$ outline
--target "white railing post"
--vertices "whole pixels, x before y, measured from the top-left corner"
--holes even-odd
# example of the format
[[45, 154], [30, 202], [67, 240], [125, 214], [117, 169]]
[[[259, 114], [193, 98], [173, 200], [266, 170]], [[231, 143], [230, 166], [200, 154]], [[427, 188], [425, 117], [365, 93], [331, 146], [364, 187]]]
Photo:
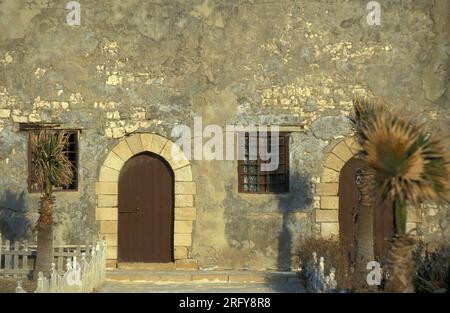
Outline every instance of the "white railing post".
[[39, 272], [38, 275], [37, 283], [37, 287], [35, 293], [43, 293], [44, 291], [44, 276], [42, 272]]
[[313, 251], [312, 256], [312, 260], [306, 264], [306, 266], [303, 272], [306, 280], [307, 289], [311, 292], [321, 293], [330, 292], [336, 292], [337, 287], [337, 283], [335, 275], [335, 268], [331, 268], [327, 277], [325, 274], [325, 260], [323, 256], [319, 257], [319, 262], [317, 262], [317, 253]]
[[53, 293], [57, 293], [58, 291], [58, 274], [57, 272], [55, 263], [52, 263], [51, 265], [50, 278], [50, 292]]

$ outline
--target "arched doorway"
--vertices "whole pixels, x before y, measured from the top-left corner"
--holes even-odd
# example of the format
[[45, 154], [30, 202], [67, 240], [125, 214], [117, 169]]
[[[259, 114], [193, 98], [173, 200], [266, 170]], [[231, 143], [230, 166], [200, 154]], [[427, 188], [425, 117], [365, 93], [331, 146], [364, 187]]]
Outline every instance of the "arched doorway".
[[123, 166], [120, 172], [118, 188], [118, 262], [145, 262], [160, 263], [173, 262], [174, 258], [173, 246], [174, 222], [174, 174], [168, 163], [158, 155], [149, 152], [145, 152], [131, 157]]
[[146, 153], [156, 156], [167, 162], [173, 172], [175, 182], [174, 191], [174, 202], [173, 249], [176, 269], [197, 268], [197, 261], [191, 255], [194, 225], [196, 218], [195, 198], [196, 190], [196, 184], [193, 180], [192, 169], [189, 161], [184, 154], [175, 143], [157, 134], [144, 133], [146, 134], [133, 134], [118, 141], [108, 152], [99, 170], [98, 179], [95, 185], [96, 201], [95, 215], [99, 225], [99, 238], [107, 240], [107, 249], [106, 262], [108, 268], [117, 267], [118, 255], [118, 202], [119, 178], [122, 168], [128, 160], [139, 154]]

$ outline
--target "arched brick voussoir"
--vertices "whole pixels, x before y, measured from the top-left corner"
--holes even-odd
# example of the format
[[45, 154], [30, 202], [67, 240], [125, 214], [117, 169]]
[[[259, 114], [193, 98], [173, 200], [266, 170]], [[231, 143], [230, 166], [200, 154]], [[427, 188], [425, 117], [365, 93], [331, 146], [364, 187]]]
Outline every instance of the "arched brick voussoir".
[[175, 177], [175, 181], [178, 182], [188, 181], [187, 182], [193, 181], [191, 165], [188, 165], [174, 170]]
[[348, 138], [344, 141], [347, 146], [354, 155], [359, 153], [361, 149], [360, 145], [358, 143], [354, 137], [350, 137], [352, 138]]
[[342, 141], [334, 147], [332, 151], [333, 154], [335, 155], [345, 163], [346, 162], [351, 159], [354, 155], [354, 154], [348, 147], [345, 143], [346, 142]]
[[168, 141], [167, 139], [163, 137], [156, 134], [152, 134], [152, 139], [148, 146], [147, 145], [146, 151], [148, 151], [156, 154], [161, 155], [161, 152]]
[[172, 142], [168, 140], [161, 151], [160, 154], [164, 159], [168, 161], [173, 158], [174, 154], [175, 152], [175, 155], [178, 151], [179, 150], [177, 145]]
[[140, 135], [142, 146], [145, 151], [149, 151], [149, 149], [151, 146], [152, 141], [154, 136], [156, 136], [153, 134], [140, 134]]
[[99, 182], [117, 182], [119, 177], [119, 171], [116, 170], [108, 167], [106, 166], [102, 166], [100, 170], [99, 178]]
[[181, 168], [188, 166], [190, 166], [190, 163], [184, 152], [180, 151], [179, 153], [175, 155], [170, 159], [168, 161], [170, 165], [174, 171]]
[[339, 172], [344, 165], [344, 161], [343, 161], [334, 154], [330, 152], [323, 164], [324, 168], [328, 168]]
[[114, 151], [110, 151], [105, 160], [103, 164], [104, 165], [115, 170], [120, 171], [125, 161], [117, 155]]
[[124, 139], [120, 141], [112, 150], [115, 154], [125, 162], [134, 155], [133, 154], [133, 153], [125, 139]]
[[144, 151], [144, 149], [141, 140], [141, 136], [136, 134], [130, 136], [125, 139], [129, 146], [131, 151], [132, 151], [133, 155], [135, 155]]

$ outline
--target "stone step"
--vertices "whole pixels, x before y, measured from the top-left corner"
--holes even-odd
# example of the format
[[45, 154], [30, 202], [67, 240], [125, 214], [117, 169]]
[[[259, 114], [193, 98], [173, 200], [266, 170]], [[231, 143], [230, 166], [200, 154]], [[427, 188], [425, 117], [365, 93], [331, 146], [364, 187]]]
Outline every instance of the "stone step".
[[171, 271], [176, 269], [176, 267], [175, 263], [127, 263], [121, 262], [117, 264], [118, 269], [129, 270], [140, 270], [159, 271]]
[[143, 282], [162, 283], [172, 282], [176, 283], [183, 282], [219, 282], [242, 283], [257, 283], [300, 282], [295, 272], [252, 271], [184, 271], [180, 270], [174, 271], [160, 271], [138, 270], [130, 270], [116, 269], [116, 270], [107, 270], [106, 281], [127, 282]]

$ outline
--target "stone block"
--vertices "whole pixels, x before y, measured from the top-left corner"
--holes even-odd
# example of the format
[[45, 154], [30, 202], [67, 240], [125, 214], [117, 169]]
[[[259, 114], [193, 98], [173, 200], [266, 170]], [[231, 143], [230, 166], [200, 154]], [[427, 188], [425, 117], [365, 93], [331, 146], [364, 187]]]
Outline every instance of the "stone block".
[[321, 209], [338, 209], [339, 207], [339, 197], [335, 196], [322, 196], [321, 199]]
[[197, 260], [193, 259], [179, 259], [181, 260], [176, 260], [176, 269], [179, 270], [198, 270], [198, 267]]
[[118, 204], [118, 196], [116, 195], [98, 195], [97, 198], [97, 207], [116, 207]]
[[130, 148], [126, 140], [122, 140], [121, 142], [116, 145], [113, 149], [113, 152], [118, 156], [124, 161], [126, 161], [133, 156], [133, 153]]
[[193, 207], [194, 205], [193, 196], [191, 195], [175, 195], [175, 207]]
[[183, 153], [179, 153], [181, 154], [175, 155], [171, 160], [170, 158], [169, 163], [174, 171], [175, 170], [185, 167], [189, 165], [189, 160], [186, 159]]
[[118, 226], [118, 222], [116, 221], [100, 221], [100, 233], [103, 234], [117, 234]]
[[181, 221], [175, 220], [174, 225], [174, 233], [177, 234], [188, 234], [192, 233], [192, 221]]
[[196, 194], [196, 184], [193, 182], [175, 182], [175, 194], [184, 195], [192, 195]]
[[106, 259], [117, 259], [117, 246], [107, 246], [106, 249]]
[[101, 220], [108, 221], [106, 220], [113, 221], [117, 221], [118, 219], [118, 208], [116, 207], [97, 207], [96, 210], [96, 220]]
[[336, 171], [340, 171], [344, 164], [344, 162], [335, 155], [331, 153], [332, 154], [329, 154], [324, 164], [324, 167], [335, 170]]
[[339, 182], [339, 172], [336, 171], [331, 169], [325, 168], [323, 168], [323, 171], [321, 177], [321, 182], [325, 183], [330, 182]]
[[102, 166], [100, 170], [99, 179], [100, 182], [117, 182], [119, 177], [119, 171], [113, 169], [105, 166]]
[[117, 267], [117, 260], [115, 259], [107, 259], [106, 262], [106, 268], [111, 269], [113, 269]]
[[337, 222], [339, 221], [338, 214], [338, 210], [315, 210], [315, 217], [316, 222]]
[[148, 150], [150, 148], [152, 140], [154, 135], [152, 134], [140, 134], [142, 146], [144, 150]]
[[354, 154], [353, 154], [345, 143], [346, 142], [341, 142], [334, 148], [332, 152], [340, 159], [345, 162], [346, 162], [353, 157]]
[[193, 180], [192, 175], [191, 166], [184, 166], [186, 167], [179, 168], [174, 171], [175, 177], [175, 181], [179, 182], [180, 181], [191, 181]]
[[320, 183], [316, 184], [316, 196], [334, 196], [338, 195], [338, 190], [339, 184], [337, 183]]
[[188, 248], [183, 246], [175, 246], [174, 249], [174, 257], [176, 260], [183, 259], [187, 259], [188, 257]]
[[9, 109], [0, 109], [0, 118], [9, 118], [11, 114], [11, 110]]
[[117, 246], [118, 238], [117, 239], [117, 234], [106, 234], [100, 233], [99, 236], [99, 241], [101, 241], [104, 239], [106, 240], [107, 246]]
[[321, 236], [324, 238], [333, 238], [337, 239], [339, 235], [339, 223], [321, 223]]
[[144, 151], [141, 140], [141, 137], [138, 135], [131, 135], [130, 137], [126, 138], [126, 142], [127, 142], [133, 155], [137, 154], [143, 151]]
[[118, 194], [118, 183], [116, 182], [96, 182], [95, 185], [95, 191], [97, 195], [102, 195], [100, 194], [107, 195], [114, 195]]
[[179, 234], [175, 233], [174, 236], [174, 246], [191, 246], [192, 241], [191, 234]]
[[124, 163], [124, 160], [123, 160], [116, 154], [112, 151], [111, 151], [105, 160], [103, 165], [104, 165], [115, 170], [120, 171]]
[[353, 138], [349, 138], [345, 140], [345, 142], [347, 146], [353, 154], [357, 154], [360, 150], [360, 147], [356, 140]]
[[176, 207], [175, 210], [175, 220], [184, 220], [191, 221], [196, 219], [196, 208], [194, 207]]
[[167, 142], [167, 139], [163, 137], [155, 134], [152, 140], [150, 151], [151, 151], [157, 154], [160, 154]]
[[174, 155], [172, 153], [172, 147], [175, 146], [172, 142], [168, 141], [167, 141], [160, 153], [161, 156], [166, 160], [170, 160], [172, 159]]

